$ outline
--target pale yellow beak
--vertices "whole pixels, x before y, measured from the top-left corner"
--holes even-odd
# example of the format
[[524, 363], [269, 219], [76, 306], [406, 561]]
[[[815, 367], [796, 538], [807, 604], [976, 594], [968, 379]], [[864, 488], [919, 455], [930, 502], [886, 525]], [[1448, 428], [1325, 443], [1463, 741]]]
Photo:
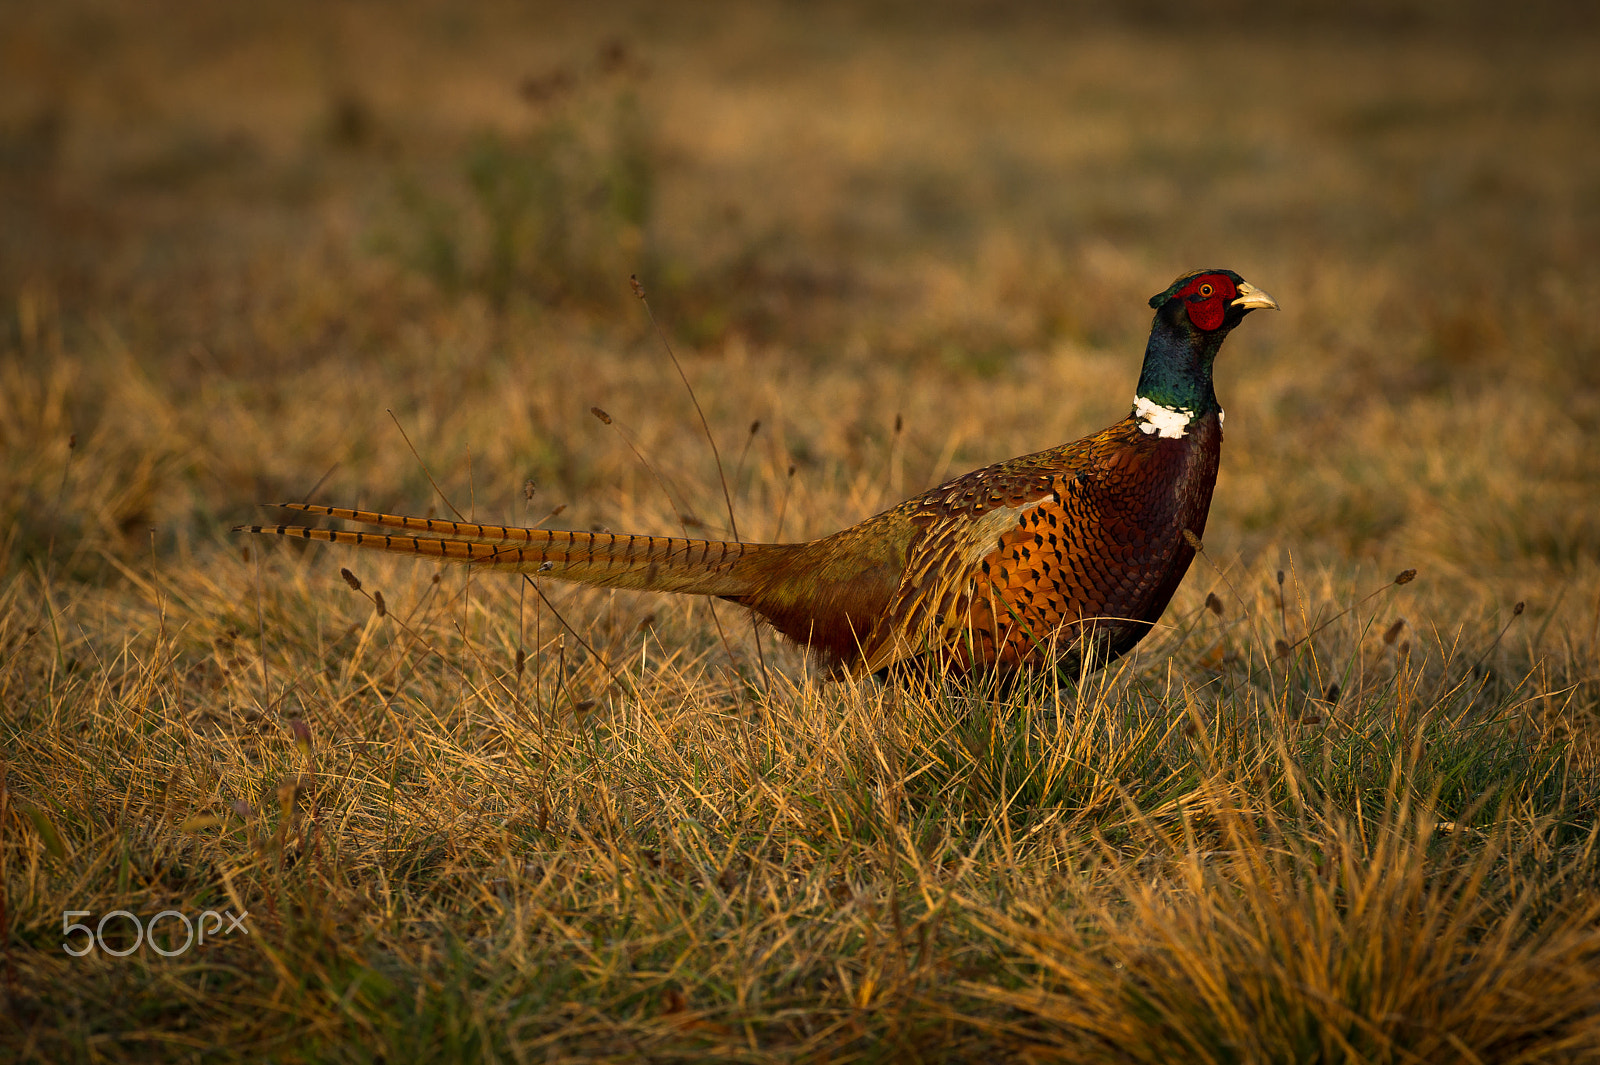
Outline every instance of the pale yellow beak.
[[1259, 309], [1280, 309], [1278, 304], [1270, 295], [1256, 288], [1248, 282], [1241, 282], [1238, 287], [1239, 296], [1230, 305], [1246, 310]]

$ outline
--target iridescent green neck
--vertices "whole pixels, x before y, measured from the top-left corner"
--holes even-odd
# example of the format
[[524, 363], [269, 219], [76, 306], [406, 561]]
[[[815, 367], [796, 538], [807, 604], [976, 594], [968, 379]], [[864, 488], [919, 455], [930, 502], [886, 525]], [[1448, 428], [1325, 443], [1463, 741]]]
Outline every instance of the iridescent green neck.
[[1163, 407], [1189, 414], [1192, 419], [1221, 409], [1214, 390], [1212, 370], [1214, 360], [1228, 329], [1204, 332], [1174, 321], [1170, 311], [1179, 308], [1169, 305], [1156, 314], [1135, 396]]

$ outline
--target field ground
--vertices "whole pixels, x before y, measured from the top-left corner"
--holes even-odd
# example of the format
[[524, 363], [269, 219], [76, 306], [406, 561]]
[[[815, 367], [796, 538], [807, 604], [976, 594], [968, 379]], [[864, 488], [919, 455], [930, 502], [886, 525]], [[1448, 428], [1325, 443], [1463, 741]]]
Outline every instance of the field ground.
[[[0, 79], [0, 1041], [15, 1061], [828, 1060], [1579, 1062], [1600, 1057], [1600, 721], [1600, 37], [1583, 7], [1323, 5], [1140, 5], [1137, 16], [990, 6], [609, 5], [605, 13], [505, 4], [142, 4], [4, 5]], [[1217, 368], [1229, 435], [1203, 556], [1139, 653], [1098, 674], [1008, 695], [829, 683], [730, 606], [541, 585], [226, 533], [288, 499], [642, 532], [730, 532], [717, 470], [684, 388], [626, 279], [638, 273], [716, 434], [740, 533], [751, 539], [818, 536], [961, 470], [1087, 434], [1127, 413], [1153, 294], [1192, 266], [1231, 266], [1281, 301], [1232, 336]], [[63, 952], [63, 914], [248, 912], [247, 928], [180, 952], [173, 923], [123, 957]], [[137, 943], [120, 916], [102, 946]]]

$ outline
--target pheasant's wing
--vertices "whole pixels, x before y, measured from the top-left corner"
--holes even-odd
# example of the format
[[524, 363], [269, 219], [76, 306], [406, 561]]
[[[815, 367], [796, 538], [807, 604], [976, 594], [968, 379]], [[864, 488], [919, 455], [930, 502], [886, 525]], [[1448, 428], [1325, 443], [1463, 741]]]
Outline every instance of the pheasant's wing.
[[[1011, 552], [1024, 552], [1033, 563], [1035, 535], [1053, 551], [1065, 551], [1068, 533], [1065, 505], [1084, 457], [1074, 445], [976, 471], [942, 486], [911, 503], [911, 521], [923, 530], [910, 551], [903, 579], [863, 647], [857, 671], [870, 674], [909, 657], [931, 652], [952, 656], [963, 665], [993, 659], [992, 647], [1001, 646], [1020, 628], [1041, 640], [1060, 625], [1072, 606], [1063, 597], [1026, 586], [1038, 562], [1024, 570], [1008, 561]], [[1048, 584], [1047, 572], [1039, 572], [1036, 584]], [[974, 623], [981, 615], [987, 623], [982, 633]]]
[[1090, 623], [1123, 621], [1106, 617], [1108, 604], [1136, 600], [1141, 567], [1127, 567], [1103, 549], [1119, 532], [1104, 525], [1117, 517], [1101, 514], [1093, 525], [1084, 521], [1083, 481], [1075, 480], [1061, 483], [1052, 495], [1018, 512], [1016, 524], [1000, 535], [979, 563], [962, 618], [939, 633], [946, 652], [963, 662], [1017, 666], [1029, 660], [1050, 660], [1071, 648]]

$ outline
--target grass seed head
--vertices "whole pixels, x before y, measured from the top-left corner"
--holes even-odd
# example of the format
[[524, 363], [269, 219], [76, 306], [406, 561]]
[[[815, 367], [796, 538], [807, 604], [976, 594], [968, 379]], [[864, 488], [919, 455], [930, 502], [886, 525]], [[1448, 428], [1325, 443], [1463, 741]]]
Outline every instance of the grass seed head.
[[383, 595], [380, 590], [373, 593], [373, 600], [377, 614], [380, 618], [386, 616], [387, 612], [386, 604]]
[[597, 406], [592, 406], [589, 412], [606, 425], [611, 425], [613, 420], [609, 414]]
[[1219, 617], [1223, 616], [1224, 610], [1222, 602], [1214, 592], [1208, 592], [1205, 602], [1205, 608], [1215, 615]]
[[1383, 635], [1383, 643], [1387, 646], [1392, 646], [1404, 630], [1406, 626], [1406, 622], [1404, 618], [1398, 618], [1386, 629]]
[[1408, 568], [1397, 575], [1392, 582], [1396, 585], [1404, 585], [1409, 583], [1415, 579], [1418, 570], [1412, 568]]
[[1203, 543], [1200, 537], [1190, 529], [1186, 528], [1182, 530], [1182, 535], [1186, 543], [1197, 553], [1203, 551]]
[[311, 731], [308, 724], [304, 720], [296, 718], [288, 721], [288, 727], [297, 747], [307, 756], [311, 754], [313, 747], [313, 740]]
[[362, 585], [360, 581], [349, 568], [341, 568], [340, 575], [351, 589], [358, 592], [362, 590]]

